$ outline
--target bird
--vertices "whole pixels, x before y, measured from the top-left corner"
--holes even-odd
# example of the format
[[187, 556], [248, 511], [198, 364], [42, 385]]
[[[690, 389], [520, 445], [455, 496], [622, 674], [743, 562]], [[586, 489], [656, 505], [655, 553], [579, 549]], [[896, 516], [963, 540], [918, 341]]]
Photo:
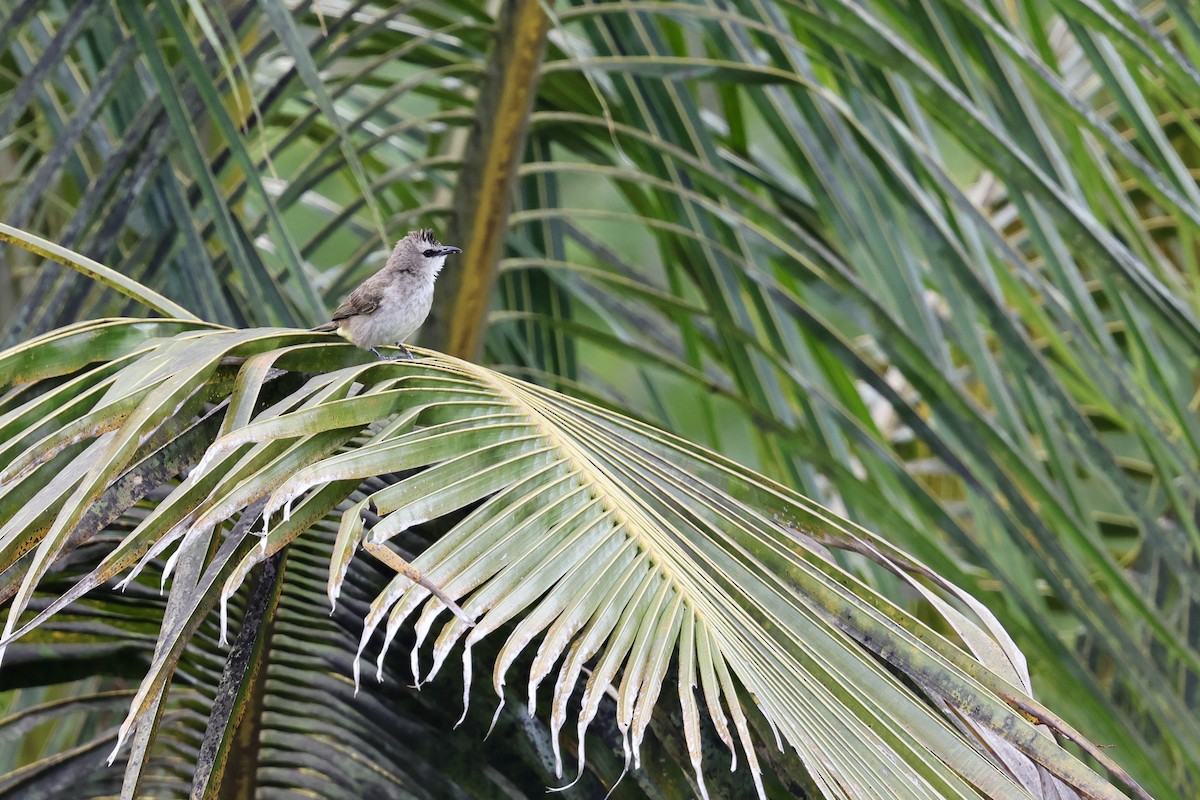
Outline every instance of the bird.
[[[384, 267], [353, 290], [334, 312], [330, 321], [311, 330], [319, 332], [335, 332], [358, 347], [372, 352], [383, 361], [414, 357], [402, 343], [423, 324], [431, 308], [435, 281], [449, 255], [463, 252], [460, 248], [440, 244], [430, 228], [411, 231], [397, 242]], [[376, 347], [397, 344], [403, 354], [391, 358], [383, 356]]]

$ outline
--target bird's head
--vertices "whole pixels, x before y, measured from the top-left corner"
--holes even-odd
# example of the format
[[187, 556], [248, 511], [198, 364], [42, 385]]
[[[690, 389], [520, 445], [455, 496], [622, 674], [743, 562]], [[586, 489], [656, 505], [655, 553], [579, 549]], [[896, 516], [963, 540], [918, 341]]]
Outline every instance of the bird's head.
[[463, 252], [458, 247], [439, 244], [431, 228], [410, 231], [406, 236], [398, 241], [387, 265], [403, 271], [435, 278], [441, 270], [448, 255]]

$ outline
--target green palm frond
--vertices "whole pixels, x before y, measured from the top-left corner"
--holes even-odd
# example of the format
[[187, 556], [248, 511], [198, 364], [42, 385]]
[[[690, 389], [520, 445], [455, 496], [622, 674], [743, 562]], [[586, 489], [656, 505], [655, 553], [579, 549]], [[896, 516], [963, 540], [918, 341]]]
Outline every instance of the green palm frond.
[[[60, 376], [105, 372], [109, 389], [46, 437], [36, 427], [12, 428], [3, 475], [5, 494], [33, 498], [0, 529], [10, 568], [20, 575], [4, 630], [6, 644], [46, 623], [67, 602], [129, 569], [122, 586], [175, 544], [162, 572], [173, 584], [154, 658], [117, 741], [152, 730], [185, 647], [216, 604], [234, 596], [254, 565], [298, 540], [374, 476], [398, 472], [408, 477], [368, 492], [342, 512], [329, 564], [328, 597], [337, 601], [350, 563], [360, 549], [396, 572], [367, 610], [360, 655], [386, 620], [386, 639], [377, 657], [381, 669], [398, 627], [417, 611], [414, 678], [428, 681], [462, 639], [466, 694], [471, 688], [472, 647], [511, 622], [495, 660], [491, 684], [504, 702], [507, 671], [525, 648], [542, 637], [530, 668], [529, 709], [537, 708], [537, 687], [559, 666], [549, 706], [554, 752], [570, 699], [588, 667], [575, 725], [580, 742], [606, 693], [613, 691], [627, 765], [637, 767], [643, 738], [666, 683], [674, 683], [699, 791], [702, 716], [747, 764], [763, 794], [753, 724], [795, 750], [821, 790], [897, 796], [1025, 796], [1018, 779], [1044, 770], [1089, 796], [1121, 795], [1028, 720], [1038, 720], [1077, 737], [1031, 698], [1022, 658], [989, 613], [943, 581], [881, 539], [733, 462], [626, 417], [431, 351], [414, 363], [362, 363], [362, 351], [282, 329], [192, 330], [156, 339], [142, 322], [116, 320], [61, 332], [0, 355], [0, 379], [20, 384], [32, 370], [23, 352], [63, 352]], [[88, 508], [115, 503], [115, 515], [135, 500], [117, 490], [183, 440], [204, 458], [69, 591], [28, 620], [29, 603], [50, 567], [80, 543], [80, 522]], [[865, 555], [928, 596], [942, 612], [949, 639], [880, 595], [863, 577], [841, 566], [830, 547]], [[470, 513], [410, 563], [388, 544], [409, 528], [464, 510]], [[68, 356], [99, 335], [96, 330], [126, 330], [118, 368], [73, 364]], [[430, 672], [416, 670], [416, 652], [447, 605], [454, 611], [435, 638]], [[55, 394], [9, 397], [3, 419], [26, 418]], [[992, 736], [1016, 749], [999, 763], [989, 755]], [[182, 434], [219, 417], [208, 441]], [[134, 737], [135, 767], [150, 740]], [[248, 535], [260, 508], [264, 530]]]
[[[270, 623], [256, 628], [243, 621], [243, 632], [266, 651], [259, 678], [261, 705], [235, 698], [234, 709], [243, 710], [234, 741], [222, 745], [225, 759], [207, 788], [238, 786], [255, 797], [287, 797], [300, 788], [326, 797], [399, 796], [489, 796], [518, 787], [527, 796], [541, 795], [553, 775], [542, 766], [538, 750], [551, 751], [546, 733], [519, 711], [522, 698], [516, 697], [485, 741], [492, 714], [482, 709], [471, 715], [455, 736], [446, 735], [459, 717], [460, 689], [445, 680], [416, 693], [409, 688], [407, 663], [393, 658], [383, 683], [372, 681], [357, 692], [350, 675], [364, 610], [392, 573], [362, 559], [352, 564], [338, 609], [331, 615], [325, 600], [326, 574], [337, 528], [336, 519], [324, 519], [287, 550], [280, 598]], [[157, 583], [164, 561], [158, 560], [146, 582], [134, 581], [119, 591], [101, 586], [8, 647], [0, 674], [0, 684], [10, 705], [0, 717], [2, 791], [9, 796], [117, 796], [132, 748], [123, 746], [111, 768], [106, 763], [139, 682], [150, 666], [165, 604]], [[211, 720], [222, 712], [213, 704], [231, 651], [221, 644], [218, 615], [208, 614], [180, 657], [142, 768], [136, 796], [181, 796], [206, 788], [198, 769]], [[116, 540], [103, 536], [73, 552], [39, 589], [38, 603], [49, 604], [100, 563]], [[620, 775], [619, 754], [606, 753], [607, 740], [592, 740], [588, 772], [574, 797], [602, 797]], [[97, 692], [95, 685], [107, 680], [132, 688]], [[248, 598], [232, 599], [236, 615]], [[666, 785], [666, 770], [656, 777]]]

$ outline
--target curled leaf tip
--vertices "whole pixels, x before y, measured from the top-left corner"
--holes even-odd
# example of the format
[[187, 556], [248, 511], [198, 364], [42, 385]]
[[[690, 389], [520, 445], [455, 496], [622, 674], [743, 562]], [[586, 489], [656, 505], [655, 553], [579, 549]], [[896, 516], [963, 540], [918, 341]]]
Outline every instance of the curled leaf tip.
[[568, 790], [574, 787], [578, 783], [582, 776], [582, 770], [577, 777], [569, 783], [559, 787], [548, 787], [546, 790], [547, 793], [556, 793]]
[[114, 747], [110, 752], [106, 760], [106, 764], [110, 767], [114, 764], [120, 749], [123, 743], [125, 734], [123, 725], [121, 732], [118, 735], [117, 741]]
[[[485, 738], [489, 737], [493, 731], [505, 706], [505, 702], [502, 697], [495, 711], [487, 732]], [[465, 708], [463, 716], [465, 719], [466, 713]]]

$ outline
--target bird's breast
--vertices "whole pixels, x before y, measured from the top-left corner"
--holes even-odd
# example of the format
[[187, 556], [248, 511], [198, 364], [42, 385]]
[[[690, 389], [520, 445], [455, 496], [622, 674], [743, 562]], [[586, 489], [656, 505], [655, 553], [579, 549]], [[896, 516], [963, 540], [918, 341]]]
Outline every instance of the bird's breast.
[[375, 338], [381, 343], [389, 343], [402, 341], [412, 334], [425, 320], [431, 307], [433, 294], [431, 286], [427, 286], [423, 283], [388, 293], [374, 315], [377, 319]]

